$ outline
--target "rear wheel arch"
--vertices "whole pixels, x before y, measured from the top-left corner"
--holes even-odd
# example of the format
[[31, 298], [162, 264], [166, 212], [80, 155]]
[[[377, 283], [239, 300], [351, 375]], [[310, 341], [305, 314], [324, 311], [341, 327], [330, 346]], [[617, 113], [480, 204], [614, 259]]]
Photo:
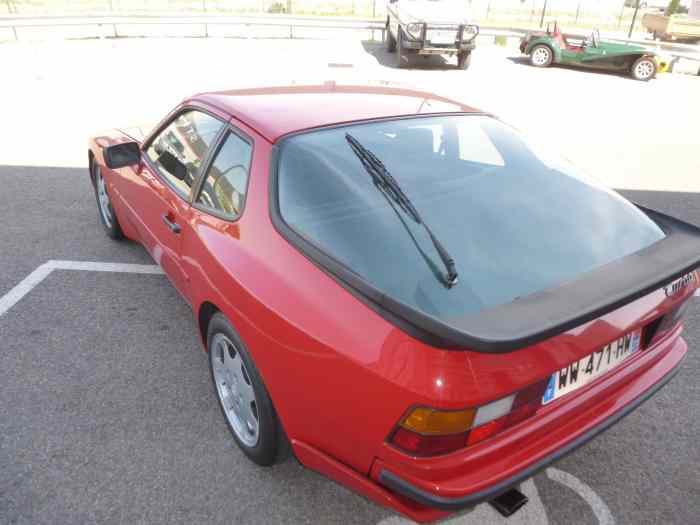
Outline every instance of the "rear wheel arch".
[[[203, 301], [198, 310], [198, 322], [201, 338], [206, 352], [209, 353], [208, 339], [209, 331], [209, 327], [213, 319], [219, 314], [230, 326], [235, 331], [238, 336], [239, 342], [244, 345], [246, 352], [249, 354], [252, 361], [253, 357], [248, 346], [247, 346], [238, 332], [236, 327], [223, 310], [210, 301]], [[257, 373], [264, 389], [268, 395], [274, 417], [277, 424], [277, 430], [274, 463], [281, 463], [293, 455], [292, 447], [284, 426], [268, 388], [261, 370], [257, 369]], [[254, 367], [257, 366], [253, 361]]]
[[89, 173], [92, 184], [95, 185], [95, 181], [93, 169], [93, 166], [95, 162], [95, 156], [92, 150], [90, 148], [88, 151], [88, 155]]
[[211, 320], [216, 313], [222, 311], [215, 305], [208, 301], [204, 301], [200, 306], [198, 312], [198, 324], [201, 340], [206, 351], [208, 351], [207, 341], [208, 327]]

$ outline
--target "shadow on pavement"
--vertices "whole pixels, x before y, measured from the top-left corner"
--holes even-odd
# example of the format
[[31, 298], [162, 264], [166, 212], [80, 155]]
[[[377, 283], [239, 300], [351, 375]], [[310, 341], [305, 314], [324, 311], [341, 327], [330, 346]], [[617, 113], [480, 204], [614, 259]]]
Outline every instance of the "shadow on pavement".
[[[560, 64], [552, 64], [549, 68], [554, 68], [579, 72], [581, 74], [613, 76], [634, 80], [627, 71], [613, 71], [607, 70], [573, 66], [574, 65]], [[516, 64], [535, 68], [535, 66], [531, 66], [529, 60], [529, 56], [523, 55], [507, 57], [507, 59]]]
[[[405, 69], [456, 69], [456, 58], [447, 59], [439, 55], [427, 56], [419, 56], [414, 54], [408, 56], [408, 65]], [[383, 66], [398, 69], [398, 58], [396, 52], [391, 53], [387, 51], [386, 43], [369, 40], [363, 40], [362, 45], [365, 51], [376, 59], [379, 64]]]

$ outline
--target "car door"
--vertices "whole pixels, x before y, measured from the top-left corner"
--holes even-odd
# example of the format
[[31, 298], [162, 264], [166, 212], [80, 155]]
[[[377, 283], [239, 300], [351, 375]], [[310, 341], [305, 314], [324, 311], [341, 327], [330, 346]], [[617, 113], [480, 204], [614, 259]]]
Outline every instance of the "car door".
[[173, 118], [147, 141], [143, 148], [143, 161], [140, 171], [136, 174], [139, 183], [130, 186], [131, 195], [126, 196], [134, 208], [137, 228], [143, 243], [151, 254], [186, 300], [190, 301], [189, 277], [182, 262], [181, 247], [186, 230], [182, 226], [189, 218], [192, 189], [199, 177], [199, 172], [224, 126], [224, 122], [215, 116], [199, 109], [187, 108], [175, 114]]
[[[194, 194], [190, 217], [190, 221], [186, 226], [191, 234], [183, 238], [183, 253], [187, 254], [187, 263], [191, 278], [193, 293], [195, 295], [207, 287], [216, 274], [223, 261], [227, 261], [227, 268], [231, 269], [248, 257], [243, 257], [242, 247], [246, 242], [241, 240], [241, 225], [239, 220], [242, 216], [248, 191], [249, 176], [253, 160], [254, 142], [252, 130], [244, 131], [232, 123], [223, 135], [200, 179], [198, 186]], [[217, 281], [219, 286], [224, 287], [231, 294], [231, 289], [222, 281]], [[248, 243], [255, 235], [245, 235]], [[194, 305], [198, 302], [195, 297]]]

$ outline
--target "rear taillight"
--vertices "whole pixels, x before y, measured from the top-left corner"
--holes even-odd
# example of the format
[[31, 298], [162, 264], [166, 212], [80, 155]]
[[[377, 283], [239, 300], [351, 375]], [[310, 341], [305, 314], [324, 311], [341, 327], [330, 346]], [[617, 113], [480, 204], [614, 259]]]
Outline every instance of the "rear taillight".
[[391, 436], [390, 442], [399, 448], [413, 455], [422, 456], [430, 456], [449, 453], [485, 440], [533, 415], [542, 404], [542, 400], [549, 378], [520, 391], [482, 406], [459, 411], [444, 411], [422, 407], [416, 408], [408, 413]]
[[[513, 394], [476, 408], [454, 411], [440, 410], [424, 407], [413, 408], [401, 421], [389, 438], [390, 443], [412, 455], [419, 456], [432, 456], [449, 453], [485, 440], [523, 421], [535, 414], [542, 405], [542, 400], [550, 378], [542, 380]], [[687, 300], [648, 324], [643, 329], [641, 349], [645, 349], [678, 325], [682, 320], [691, 302]]]

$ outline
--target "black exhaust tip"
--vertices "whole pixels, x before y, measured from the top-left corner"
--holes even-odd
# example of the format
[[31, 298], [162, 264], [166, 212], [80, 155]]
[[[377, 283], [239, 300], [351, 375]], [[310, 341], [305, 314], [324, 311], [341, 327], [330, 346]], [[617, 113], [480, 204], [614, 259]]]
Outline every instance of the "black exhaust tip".
[[508, 517], [512, 515], [528, 502], [528, 498], [517, 489], [513, 488], [491, 500], [488, 502], [504, 517]]

